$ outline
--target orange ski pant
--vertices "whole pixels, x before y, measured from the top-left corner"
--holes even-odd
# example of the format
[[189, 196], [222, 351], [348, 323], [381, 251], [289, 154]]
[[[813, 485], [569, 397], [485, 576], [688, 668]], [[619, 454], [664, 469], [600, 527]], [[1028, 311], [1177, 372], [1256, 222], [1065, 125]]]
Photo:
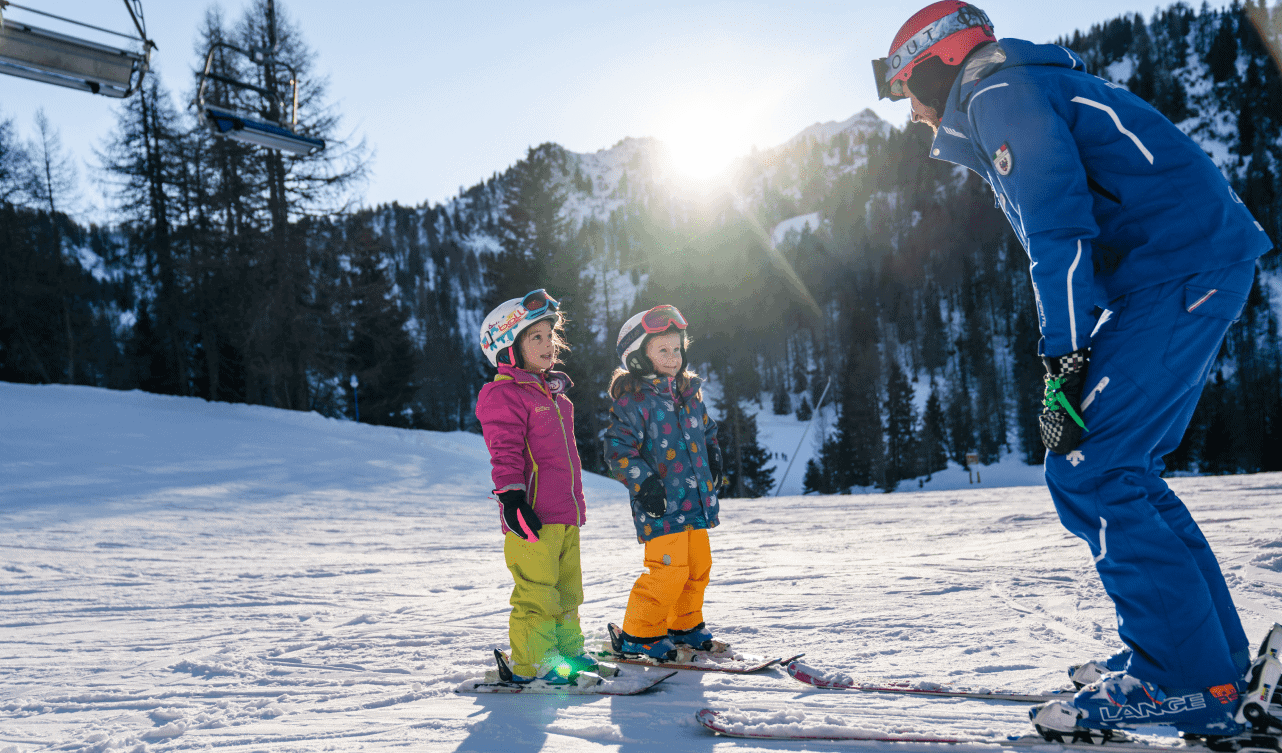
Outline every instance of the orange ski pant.
[[666, 636], [668, 630], [687, 630], [704, 622], [702, 610], [705, 590], [709, 580], [711, 568], [711, 556], [708, 531], [701, 529], [673, 533], [652, 539], [645, 544], [644, 563], [649, 570], [637, 579], [630, 595], [622, 630], [633, 636], [643, 638]]

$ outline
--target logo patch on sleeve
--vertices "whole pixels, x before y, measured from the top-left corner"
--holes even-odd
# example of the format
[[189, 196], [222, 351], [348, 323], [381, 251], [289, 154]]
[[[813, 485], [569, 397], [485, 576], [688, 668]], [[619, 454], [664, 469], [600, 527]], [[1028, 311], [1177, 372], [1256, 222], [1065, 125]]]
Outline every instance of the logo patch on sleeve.
[[1010, 175], [1013, 165], [1013, 157], [1008, 144], [1003, 143], [1001, 147], [993, 154], [992, 161], [997, 170], [1000, 175], [1005, 176]]

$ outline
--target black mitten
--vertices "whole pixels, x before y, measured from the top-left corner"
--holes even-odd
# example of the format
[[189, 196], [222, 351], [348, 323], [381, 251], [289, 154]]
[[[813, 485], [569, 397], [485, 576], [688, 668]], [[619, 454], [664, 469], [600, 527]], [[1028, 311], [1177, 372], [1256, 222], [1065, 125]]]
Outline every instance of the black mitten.
[[713, 482], [713, 491], [718, 492], [726, 484], [727, 480], [723, 474], [722, 454], [718, 445], [710, 444], [705, 448], [707, 449], [709, 470], [712, 476]]
[[508, 528], [519, 537], [527, 541], [538, 541], [537, 532], [541, 530], [542, 524], [539, 518], [531, 506], [526, 502], [526, 491], [518, 489], [512, 489], [501, 492], [497, 495], [502, 508], [503, 517]]
[[643, 483], [636, 495], [636, 500], [641, 509], [649, 516], [655, 518], [662, 517], [666, 509], [666, 497], [661, 479], [656, 475], [652, 475]]
[[1067, 454], [1076, 448], [1087, 429], [1081, 414], [1080, 404], [1089, 360], [1089, 349], [1083, 348], [1062, 356], [1042, 358], [1048, 372], [1045, 378], [1045, 394], [1042, 411], [1039, 416], [1039, 431], [1042, 441], [1050, 452], [1058, 454]]

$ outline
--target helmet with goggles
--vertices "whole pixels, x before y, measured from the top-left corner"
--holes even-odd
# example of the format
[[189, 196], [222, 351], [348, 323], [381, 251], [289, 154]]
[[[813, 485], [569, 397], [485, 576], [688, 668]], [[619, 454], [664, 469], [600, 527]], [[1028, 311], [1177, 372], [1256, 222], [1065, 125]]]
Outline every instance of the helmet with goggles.
[[997, 41], [991, 21], [983, 11], [961, 0], [944, 0], [929, 5], [912, 16], [901, 28], [893, 41], [887, 57], [873, 60], [873, 65], [879, 99], [901, 100], [908, 96], [903, 86], [910, 78], [915, 67], [928, 60], [936, 57], [948, 65], [959, 65], [972, 50], [984, 43]]
[[559, 317], [559, 302], [543, 289], [537, 289], [520, 298], [509, 299], [495, 308], [484, 318], [480, 328], [480, 345], [490, 363], [496, 367], [501, 363], [518, 367], [523, 365], [517, 345], [521, 332], [539, 321], [552, 320], [554, 327]]
[[682, 370], [685, 365], [686, 334], [687, 322], [678, 309], [671, 305], [661, 305], [632, 316], [621, 328], [617, 342], [617, 353], [623, 368], [636, 375], [646, 375], [654, 373], [655, 368], [643, 349], [649, 337], [674, 329], [681, 332]]

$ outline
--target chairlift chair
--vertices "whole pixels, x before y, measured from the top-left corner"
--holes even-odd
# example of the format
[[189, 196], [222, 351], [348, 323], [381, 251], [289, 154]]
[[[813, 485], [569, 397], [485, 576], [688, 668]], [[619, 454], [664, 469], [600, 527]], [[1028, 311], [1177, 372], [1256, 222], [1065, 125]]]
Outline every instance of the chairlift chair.
[[[210, 130], [212, 135], [300, 155], [308, 155], [325, 149], [324, 140], [297, 133], [298, 89], [298, 77], [294, 67], [277, 60], [267, 51], [256, 49], [248, 51], [224, 42], [215, 42], [208, 52], [194, 104], [197, 108], [197, 116]], [[277, 92], [211, 72], [215, 52], [221, 47], [245, 55], [261, 66], [278, 65], [289, 71], [292, 94], [291, 106], [286, 108]], [[207, 84], [212, 80], [241, 89], [254, 91], [266, 100], [272, 112], [289, 113], [289, 118], [276, 121], [208, 103], [205, 99]]]
[[[134, 0], [138, 12], [129, 0], [124, 0], [140, 36], [135, 37], [55, 15], [4, 0], [0, 0], [0, 73], [85, 91], [114, 98], [126, 98], [138, 89], [148, 68], [151, 50], [156, 46], [146, 36], [141, 17], [141, 6]], [[3, 12], [8, 6], [141, 42], [143, 51], [118, 48], [3, 18]]]

